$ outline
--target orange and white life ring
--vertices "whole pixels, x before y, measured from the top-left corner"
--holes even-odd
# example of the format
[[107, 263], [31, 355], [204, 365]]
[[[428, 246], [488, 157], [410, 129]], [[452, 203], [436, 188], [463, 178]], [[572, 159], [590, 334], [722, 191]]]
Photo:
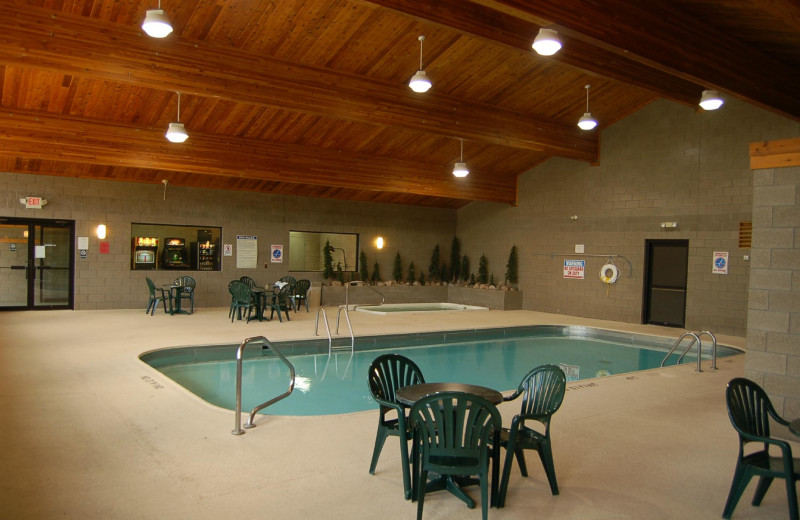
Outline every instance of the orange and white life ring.
[[619, 277], [619, 270], [614, 264], [609, 262], [602, 266], [600, 273], [600, 277], [603, 282], [610, 285], [616, 282]]

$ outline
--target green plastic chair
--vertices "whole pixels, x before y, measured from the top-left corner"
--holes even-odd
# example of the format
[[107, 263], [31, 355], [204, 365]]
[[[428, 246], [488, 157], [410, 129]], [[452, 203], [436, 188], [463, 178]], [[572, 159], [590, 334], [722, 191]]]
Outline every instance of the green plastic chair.
[[[396, 400], [395, 393], [399, 388], [425, 382], [421, 370], [413, 361], [401, 355], [392, 353], [378, 356], [370, 365], [368, 372], [368, 387], [373, 398], [379, 406], [378, 426], [374, 448], [369, 470], [370, 475], [374, 473], [387, 436], [396, 436], [400, 438], [401, 461], [405, 498], [411, 498], [411, 480], [410, 476], [408, 442], [411, 436], [407, 423], [406, 413], [407, 407]], [[397, 416], [394, 418], [386, 417], [393, 412]]]
[[[800, 479], [800, 459], [792, 457], [792, 447], [788, 442], [770, 437], [770, 418], [779, 424], [788, 426], [789, 422], [778, 415], [766, 393], [758, 384], [745, 378], [735, 378], [728, 383], [726, 390], [726, 401], [729, 418], [739, 437], [739, 452], [732, 483], [722, 516], [725, 519], [730, 519], [738, 502], [753, 476], [759, 476], [759, 481], [751, 505], [759, 507], [774, 478], [785, 478], [789, 509], [790, 520], [798, 520], [798, 498], [795, 485]], [[763, 444], [763, 449], [745, 454], [745, 446], [751, 442]], [[780, 456], [771, 456], [769, 452], [770, 445], [780, 450]]]
[[252, 289], [256, 286], [256, 284], [255, 280], [248, 276], [243, 276], [238, 280], [248, 285], [249, 288]]
[[496, 495], [498, 451], [491, 448], [497, 445], [502, 424], [501, 416], [495, 405], [479, 396], [462, 392], [442, 392], [423, 397], [412, 406], [409, 415], [409, 421], [413, 434], [412, 443], [414, 447], [413, 464], [415, 468], [412, 486], [418, 503], [417, 520], [421, 520], [429, 473], [434, 473], [446, 480], [446, 488], [461, 497], [464, 493], [456, 484], [452, 477], [477, 476], [480, 484], [482, 519], [487, 520], [490, 502], [489, 489], [490, 455], [493, 459], [492, 466], [495, 476], [492, 480], [492, 500]]
[[[232, 302], [231, 323], [237, 315], [239, 319], [246, 319], [247, 324], [250, 321], [252, 312], [256, 308], [254, 303], [252, 290], [246, 283], [238, 281], [230, 284], [229, 287], [232, 297]], [[245, 314], [241, 314], [244, 309]]]
[[[536, 450], [542, 463], [553, 495], [559, 494], [552, 453], [550, 434], [550, 420], [562, 404], [566, 388], [566, 377], [561, 368], [555, 365], [543, 365], [532, 370], [525, 375], [517, 390], [511, 395], [504, 398], [504, 401], [511, 401], [522, 395], [521, 412], [513, 417], [510, 428], [502, 430], [500, 445], [506, 449], [506, 453], [498, 500], [498, 507], [504, 506], [513, 459], [515, 455], [522, 475], [528, 477], [524, 454], [524, 450]], [[531, 427], [532, 423], [538, 423], [541, 431]]]
[[292, 296], [295, 308], [295, 311], [297, 311], [301, 303], [304, 303], [307, 311], [309, 313], [308, 297], [308, 293], [310, 290], [311, 284], [310, 280], [302, 279], [296, 282], [293, 289]]
[[178, 285], [182, 288], [178, 293], [178, 297], [190, 300], [190, 314], [193, 314], [194, 297], [196, 282], [191, 276], [180, 276], [175, 280], [174, 285]]
[[153, 281], [149, 277], [145, 277], [149, 292], [149, 298], [146, 310], [146, 313], [150, 313], [152, 317], [159, 302], [163, 302], [165, 313], [168, 313], [166, 302], [170, 299], [168, 294], [162, 287], [156, 287]]
[[279, 319], [282, 323], [281, 312], [285, 313], [287, 320], [290, 320], [289, 311], [292, 305], [291, 296], [291, 292], [292, 288], [291, 284], [288, 283], [279, 290], [277, 294], [273, 295], [271, 303], [267, 303], [271, 310], [270, 313], [270, 320], [272, 319], [275, 312], [277, 311]]

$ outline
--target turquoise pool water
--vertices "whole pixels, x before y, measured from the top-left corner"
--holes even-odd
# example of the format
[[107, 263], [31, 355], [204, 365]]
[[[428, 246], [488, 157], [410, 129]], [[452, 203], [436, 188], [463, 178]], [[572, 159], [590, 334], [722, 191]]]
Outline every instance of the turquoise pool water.
[[356, 311], [382, 315], [389, 313], [410, 313], [425, 312], [448, 311], [467, 311], [480, 310], [485, 311], [490, 310], [486, 307], [475, 306], [452, 303], [404, 303], [402, 304], [384, 304], [376, 306], [356, 306]]
[[[544, 326], [366, 337], [356, 338], [356, 351], [351, 355], [347, 338], [347, 351], [335, 350], [329, 357], [327, 340], [288, 342], [275, 344], [295, 367], [297, 378], [293, 394], [261, 412], [272, 415], [323, 415], [347, 413], [377, 408], [367, 389], [367, 371], [372, 359], [385, 352], [398, 352], [412, 359], [419, 365], [427, 381], [451, 381], [476, 384], [503, 391], [515, 389], [527, 370], [546, 363], [562, 364], [572, 379], [585, 379], [658, 368], [674, 339], [628, 334], [589, 328]], [[141, 359], [209, 403], [233, 410], [235, 406], [236, 353], [237, 345], [165, 349], [142, 354]], [[288, 368], [269, 351], [253, 345], [244, 350], [242, 408], [245, 412], [287, 390], [289, 379]], [[719, 345], [718, 357], [742, 353], [737, 349]], [[693, 354], [684, 358], [685, 363], [697, 362]], [[677, 357], [674, 353], [668, 364], [674, 364]], [[710, 347], [704, 347], [705, 358]]]

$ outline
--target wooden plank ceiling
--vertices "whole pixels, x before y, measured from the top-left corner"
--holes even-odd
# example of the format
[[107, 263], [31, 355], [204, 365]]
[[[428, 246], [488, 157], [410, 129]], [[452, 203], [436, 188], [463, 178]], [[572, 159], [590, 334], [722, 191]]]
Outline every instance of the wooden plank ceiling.
[[[800, 97], [796, 93], [800, 55], [800, 5], [797, 1], [723, 0], [562, 0], [440, 0], [432, 3], [409, 0], [163, 0], [161, 4], [176, 30], [165, 39], [150, 39], [140, 28], [146, 10], [157, 6], [156, 0], [17, 0], [5, 3], [0, 25], [0, 171], [123, 181], [258, 192], [460, 209], [471, 201], [516, 202], [517, 176], [553, 156], [597, 164], [601, 130], [660, 98], [695, 107], [703, 89], [710, 88], [800, 121]], [[553, 57], [539, 57], [529, 46], [541, 26], [558, 30], [565, 47]], [[412, 92], [406, 84], [419, 67], [419, 35], [426, 35], [421, 58], [434, 87], [424, 95]], [[168, 143], [163, 136], [169, 123], [176, 120], [181, 91], [180, 119], [191, 137], [183, 144]], [[586, 85], [590, 83], [590, 111], [601, 124], [592, 132], [580, 131], [575, 124], [586, 108]], [[450, 173], [459, 156], [461, 138], [470, 175], [460, 180]]]

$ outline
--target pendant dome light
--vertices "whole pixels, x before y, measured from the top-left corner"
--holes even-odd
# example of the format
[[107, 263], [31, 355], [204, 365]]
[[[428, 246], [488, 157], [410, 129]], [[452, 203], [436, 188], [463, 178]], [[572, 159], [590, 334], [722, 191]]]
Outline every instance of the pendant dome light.
[[704, 110], [715, 110], [721, 107], [724, 103], [718, 91], [714, 90], [703, 90], [699, 104]]
[[453, 171], [453, 176], [461, 178], [465, 177], [470, 173], [465, 162], [463, 162], [463, 139], [460, 139], [461, 148], [460, 161], [455, 163]]
[[177, 122], [170, 122], [166, 133], [166, 137], [170, 142], [177, 143], [184, 143], [188, 138], [188, 134], [185, 129], [184, 124], [179, 122], [180, 118], [180, 92], [177, 92], [178, 97], [177, 118]]
[[583, 130], [590, 130], [594, 129], [597, 125], [597, 121], [594, 119], [589, 111], [589, 93], [590, 85], [585, 85], [586, 93], [586, 111], [583, 115], [579, 120], [577, 124]]
[[422, 93], [426, 92], [431, 88], [432, 84], [422, 67], [422, 44], [425, 39], [425, 36], [421, 35], [417, 38], [420, 42], [420, 65], [419, 69], [410, 80], [409, 85], [414, 92]]
[[540, 29], [532, 44], [532, 48], [540, 55], [545, 56], [550, 56], [555, 54], [561, 49], [562, 45], [557, 32], [551, 29], [541, 28]]
[[164, 10], [161, 9], [161, 2], [159, 0], [158, 5], [158, 9], [153, 9], [147, 10], [145, 18], [142, 24], [142, 28], [145, 32], [145, 33], [154, 38], [163, 38], [169, 35], [173, 30], [170, 22], [166, 15]]

